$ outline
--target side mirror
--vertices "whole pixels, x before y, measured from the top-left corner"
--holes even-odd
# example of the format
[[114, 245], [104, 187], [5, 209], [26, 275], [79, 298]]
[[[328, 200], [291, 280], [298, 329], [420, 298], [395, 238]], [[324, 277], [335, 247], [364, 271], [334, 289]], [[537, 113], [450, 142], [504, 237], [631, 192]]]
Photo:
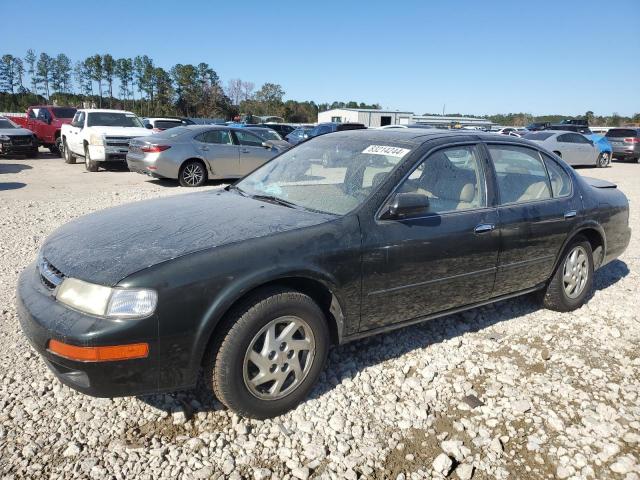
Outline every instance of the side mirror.
[[145, 128], [149, 129], [153, 129], [153, 126], [149, 123], [147, 124], [145, 124]]
[[268, 149], [269, 149], [273, 148], [273, 145], [268, 142], [264, 141], [263, 141], [261, 145], [265, 148]]
[[51, 117], [47, 117], [47, 124], [51, 125], [52, 121], [52, 118]]
[[383, 215], [382, 219], [397, 219], [428, 212], [429, 208], [429, 198], [427, 195], [416, 193], [397, 193], [391, 203], [387, 212]]

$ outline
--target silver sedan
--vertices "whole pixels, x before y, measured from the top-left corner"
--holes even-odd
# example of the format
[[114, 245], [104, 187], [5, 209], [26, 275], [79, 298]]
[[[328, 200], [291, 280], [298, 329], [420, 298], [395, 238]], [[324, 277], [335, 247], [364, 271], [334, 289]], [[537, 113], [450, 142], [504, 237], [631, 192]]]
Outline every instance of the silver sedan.
[[129, 170], [159, 178], [177, 179], [183, 187], [200, 187], [209, 179], [230, 179], [241, 178], [289, 147], [264, 140], [245, 128], [236, 128], [224, 126], [198, 125], [172, 128], [151, 136], [133, 139], [130, 143], [127, 159]]
[[545, 130], [526, 134], [523, 138], [539, 144], [548, 150], [559, 156], [567, 163], [572, 166], [585, 165], [603, 167], [608, 164], [608, 157], [602, 155], [598, 147], [589, 139], [579, 133], [564, 131]]

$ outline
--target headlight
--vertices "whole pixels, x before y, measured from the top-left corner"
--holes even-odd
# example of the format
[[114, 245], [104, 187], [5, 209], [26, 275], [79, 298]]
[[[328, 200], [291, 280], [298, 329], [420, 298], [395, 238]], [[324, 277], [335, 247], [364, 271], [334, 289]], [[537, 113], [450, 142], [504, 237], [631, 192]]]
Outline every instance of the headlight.
[[89, 140], [90, 144], [100, 146], [104, 144], [104, 139], [102, 135], [95, 134], [91, 134]]
[[80, 311], [95, 315], [117, 318], [137, 318], [149, 316], [154, 312], [157, 304], [157, 294], [154, 290], [140, 289], [112, 288], [94, 284], [72, 278], [66, 278], [59, 287], [55, 298], [60, 302]]
[[0, 141], [8, 141], [11, 139], [6, 135], [0, 135]]

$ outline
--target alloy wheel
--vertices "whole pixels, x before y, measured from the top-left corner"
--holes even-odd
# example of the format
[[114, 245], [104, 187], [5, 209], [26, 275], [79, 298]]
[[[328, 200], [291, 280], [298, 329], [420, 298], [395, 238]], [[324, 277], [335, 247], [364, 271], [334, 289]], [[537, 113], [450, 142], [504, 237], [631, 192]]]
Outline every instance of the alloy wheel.
[[243, 374], [245, 386], [253, 396], [265, 400], [275, 400], [284, 397], [296, 389], [304, 380], [308, 374], [314, 359], [316, 347], [312, 329], [305, 320], [296, 316], [284, 316], [272, 320], [257, 333], [250, 343], [245, 355], [243, 367]]
[[197, 163], [191, 163], [184, 168], [183, 173], [183, 178], [186, 183], [191, 186], [195, 186], [201, 183], [204, 177], [204, 173], [203, 169], [201, 165]]
[[606, 167], [609, 163], [609, 154], [606, 152], [605, 152], [601, 154], [599, 158], [599, 167]]
[[581, 246], [576, 246], [566, 257], [563, 270], [563, 285], [565, 293], [568, 298], [574, 299], [578, 297], [584, 290], [589, 277], [589, 262], [586, 250]]

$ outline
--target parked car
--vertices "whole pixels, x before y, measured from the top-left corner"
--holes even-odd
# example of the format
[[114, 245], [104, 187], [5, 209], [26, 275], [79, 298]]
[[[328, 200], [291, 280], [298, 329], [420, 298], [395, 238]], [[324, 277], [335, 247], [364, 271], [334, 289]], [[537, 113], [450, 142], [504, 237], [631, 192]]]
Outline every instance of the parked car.
[[36, 105], [28, 108], [25, 117], [9, 116], [8, 118], [21, 126], [30, 130], [34, 133], [37, 138], [39, 144], [49, 149], [53, 154], [61, 154], [61, 129], [62, 125], [71, 123], [77, 109], [69, 107], [61, 107], [49, 105]]
[[309, 138], [311, 138], [322, 135], [334, 132], [341, 131], [364, 129], [368, 128], [364, 124], [358, 123], [347, 123], [329, 122], [324, 123], [320, 123], [313, 128], [309, 134]]
[[589, 128], [589, 124], [587, 120], [585, 119], [565, 119], [560, 122], [561, 125], [570, 125]]
[[144, 127], [142, 122], [134, 113], [121, 110], [93, 109], [83, 109], [77, 111], [71, 123], [63, 125], [61, 132], [64, 159], [66, 163], [74, 164], [77, 157], [82, 157], [85, 162], [85, 166], [88, 171], [96, 172], [103, 163], [125, 162], [129, 144], [132, 138], [151, 135], [151, 131]]
[[576, 132], [585, 135], [590, 135], [593, 133], [588, 126], [579, 125], [571, 124], [551, 124], [546, 128], [547, 130], [562, 131], [567, 131]]
[[247, 130], [257, 135], [265, 142], [267, 142], [284, 150], [285, 149], [291, 148], [292, 145], [281, 137], [278, 132], [269, 128], [257, 127], [247, 127]]
[[513, 136], [520, 137], [528, 133], [528, 129], [521, 127], [502, 127], [494, 132], [500, 134], [505, 135], [509, 135]]
[[538, 131], [543, 130], [547, 128], [551, 125], [550, 122], [533, 122], [526, 126], [526, 129], [533, 132], [534, 131]]
[[600, 167], [605, 167], [609, 164], [610, 158], [609, 154], [602, 153], [598, 147], [593, 141], [580, 134], [566, 131], [545, 130], [527, 134], [523, 138], [540, 144], [560, 157], [567, 163], [573, 166], [586, 165]]
[[284, 138], [295, 130], [295, 127], [287, 124], [279, 123], [265, 123], [259, 125], [262, 127], [268, 128], [275, 131], [283, 138]]
[[286, 142], [276, 144], [272, 141], [266, 141], [247, 128], [233, 128], [225, 126], [200, 125], [173, 128], [148, 137], [133, 139], [126, 157], [128, 168], [132, 171], [160, 178], [177, 179], [183, 187], [200, 187], [209, 179], [229, 179], [242, 177], [291, 146]]
[[286, 141], [293, 145], [295, 145], [309, 138], [309, 133], [313, 130], [314, 126], [302, 126], [304, 127], [299, 127], [285, 137]]
[[142, 120], [145, 127], [155, 132], [155, 133], [166, 130], [166, 129], [185, 125], [192, 125], [196, 123], [191, 120], [186, 118], [174, 117], [152, 117], [148, 118], [143, 118]]
[[638, 162], [640, 161], [640, 128], [623, 127], [625, 128], [613, 128], [607, 131], [605, 137], [610, 143], [613, 149], [613, 157], [617, 159], [631, 160]]
[[38, 141], [32, 131], [22, 127], [5, 117], [0, 117], [0, 155], [11, 154], [25, 154], [29, 156], [34, 157], [38, 155]]
[[[562, 160], [534, 144], [514, 137], [453, 131], [400, 129], [340, 132], [311, 139], [277, 157], [227, 189], [132, 203], [82, 217], [61, 227], [45, 240], [36, 260], [21, 273], [17, 289], [17, 307], [23, 332], [60, 381], [81, 392], [106, 397], [143, 394], [194, 387], [202, 375], [218, 400], [240, 415], [258, 418], [277, 416], [298, 405], [308, 394], [322, 372], [331, 343], [339, 344], [522, 294], [540, 292], [544, 307], [559, 311], [575, 311], [589, 298], [596, 270], [622, 254], [630, 241], [629, 208], [626, 196], [611, 183], [581, 177]], [[317, 159], [337, 149], [348, 159], [348, 168], [324, 169]], [[191, 127], [178, 127], [159, 134], [167, 136]]]

